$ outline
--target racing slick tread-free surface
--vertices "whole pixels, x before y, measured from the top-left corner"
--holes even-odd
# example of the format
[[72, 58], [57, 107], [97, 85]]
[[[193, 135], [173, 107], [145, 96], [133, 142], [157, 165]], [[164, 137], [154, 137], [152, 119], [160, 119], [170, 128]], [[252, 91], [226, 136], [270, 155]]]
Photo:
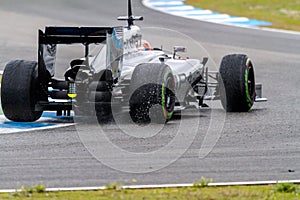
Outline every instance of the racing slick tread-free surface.
[[223, 57], [220, 68], [220, 74], [221, 78], [220, 83], [220, 90], [221, 102], [224, 109], [228, 112], [247, 112], [252, 106], [254, 102], [255, 98], [255, 87], [254, 70], [252, 64], [250, 60], [246, 55], [238, 54], [234, 54], [232, 55], [228, 55]]
[[137, 123], [148, 123], [152, 122], [157, 123], [166, 123], [167, 120], [171, 118], [174, 108], [175, 103], [174, 84], [174, 78], [170, 67], [164, 64], [144, 63], [146, 64], [141, 64], [136, 67], [133, 73], [131, 82], [130, 87], [130, 98], [129, 103], [130, 111], [130, 115], [133, 121]]
[[[98, 79], [97, 84], [95, 84], [95, 81], [90, 84], [90, 89], [95, 102], [95, 108], [97, 119], [99, 123], [105, 123], [113, 121], [112, 109], [111, 104], [112, 97], [111, 86], [113, 81], [112, 76], [112, 72], [109, 70], [105, 70], [101, 72], [101, 73], [94, 77], [94, 78]], [[97, 88], [93, 89], [92, 88], [96, 87]]]
[[[95, 96], [95, 108], [97, 119], [99, 123], [105, 123], [113, 120], [112, 114], [111, 103], [112, 95], [110, 91], [96, 91], [94, 95], [91, 96]], [[99, 83], [101, 83], [100, 81]]]
[[35, 105], [38, 99], [39, 95], [38, 71], [37, 62], [33, 61], [15, 60], [8, 63], [5, 68], [3, 75], [1, 90], [1, 94], [2, 108], [5, 116], [9, 119], [13, 121], [22, 122], [30, 122], [38, 120], [41, 116], [43, 112], [41, 111], [35, 111]]
[[[104, 70], [98, 74], [94, 75], [93, 80], [88, 84], [80, 84], [78, 88], [78, 92], [77, 101], [73, 108], [75, 112], [75, 116], [77, 116], [76, 120], [85, 120], [85, 122], [97, 122], [91, 119], [96, 119], [100, 123], [104, 123], [109, 122], [113, 120], [112, 116], [111, 101], [112, 97], [111, 88], [112, 81], [111, 80], [111, 72], [108, 70]], [[85, 75], [79, 70], [76, 77], [77, 80], [85, 80]]]

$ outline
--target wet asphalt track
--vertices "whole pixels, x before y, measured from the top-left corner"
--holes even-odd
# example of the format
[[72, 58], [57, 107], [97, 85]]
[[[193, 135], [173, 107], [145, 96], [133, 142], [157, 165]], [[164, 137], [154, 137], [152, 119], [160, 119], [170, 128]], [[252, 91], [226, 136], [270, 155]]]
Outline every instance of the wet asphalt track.
[[[185, 151], [184, 144], [173, 146], [171, 150], [157, 156], [155, 161], [147, 163], [147, 158], [140, 157], [140, 163], [130, 160], [123, 159], [117, 167], [126, 171], [138, 171], [147, 167], [146, 171], [154, 171], [140, 174], [124, 172], [109, 167], [100, 162], [90, 154], [81, 141], [75, 127], [60, 128], [52, 130], [0, 135], [0, 188], [12, 188], [39, 183], [44, 183], [47, 187], [98, 186], [117, 181], [121, 181], [126, 184], [130, 184], [132, 179], [136, 179], [138, 184], [186, 183], [198, 181], [201, 176], [212, 178], [215, 182], [234, 181], [252, 181], [294, 179], [300, 179], [300, 99], [300, 35], [287, 34], [219, 25], [173, 17], [144, 8], [140, 2], [136, 0], [134, 4], [134, 13], [145, 16], [145, 21], [136, 24], [146, 27], [163, 27], [176, 30], [186, 34], [198, 41], [205, 47], [215, 62], [219, 63], [223, 55], [237, 52], [246, 53], [254, 60], [257, 81], [264, 84], [264, 95], [270, 100], [266, 103], [256, 104], [249, 113], [233, 113], [227, 114], [223, 130], [218, 141], [211, 152], [204, 158], [199, 158], [199, 152], [210, 121], [210, 111], [199, 113], [186, 113], [187, 117], [183, 119], [184, 124], [189, 126], [184, 133], [186, 137], [193, 134], [192, 127], [195, 120], [200, 127], [190, 147]], [[106, 26], [123, 24], [115, 20], [117, 15], [126, 14], [126, 0], [101, 1], [89, 0], [84, 1], [72, 0], [59, 0], [48, 2], [33, 0], [20, 1], [14, 0], [1, 0], [0, 5], [0, 62], [1, 70], [7, 61], [17, 58], [28, 59], [36, 59], [36, 44], [37, 28], [42, 28], [46, 25], [57, 25]], [[138, 139], [121, 133], [117, 128], [108, 126], [105, 130], [109, 133], [107, 137], [115, 144], [130, 152], [154, 152], [171, 142], [181, 121], [177, 119], [168, 124], [164, 131], [159, 134], [147, 139]], [[121, 160], [119, 155], [112, 151], [107, 151], [104, 162]], [[154, 169], [176, 154], [180, 155], [184, 153], [171, 164], [159, 170]], [[85, 128], [93, 133], [94, 127], [90, 125]], [[222, 116], [222, 111], [217, 108], [215, 113]], [[82, 125], [80, 130], [85, 130]]]

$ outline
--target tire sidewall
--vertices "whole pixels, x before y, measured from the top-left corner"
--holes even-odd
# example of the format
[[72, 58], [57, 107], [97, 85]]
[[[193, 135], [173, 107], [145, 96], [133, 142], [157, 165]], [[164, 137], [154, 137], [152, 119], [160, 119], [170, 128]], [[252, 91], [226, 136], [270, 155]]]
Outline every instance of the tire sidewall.
[[171, 102], [170, 106], [166, 107], [166, 102], [169, 97], [165, 95], [170, 94], [170, 90], [174, 95], [174, 84], [169, 84], [175, 81], [170, 67], [164, 64], [144, 63], [146, 64], [141, 64], [136, 67], [133, 73], [130, 86], [130, 95], [129, 99], [130, 113], [132, 119], [135, 122], [139, 121], [148, 123], [149, 122], [164, 123], [172, 117], [175, 101]]
[[41, 117], [43, 111], [35, 111], [35, 106], [39, 99], [43, 100], [39, 86], [37, 62], [33, 61], [15, 60], [8, 63], [5, 68], [3, 75], [1, 93], [1, 98], [3, 111], [5, 116], [9, 119], [13, 121], [28, 122], [35, 121]]
[[247, 112], [253, 106], [255, 98], [255, 81], [253, 64], [252, 63], [248, 56], [240, 54], [231, 54], [233, 55], [228, 55], [224, 57], [221, 63], [220, 70], [220, 76], [219, 85], [221, 102], [224, 108], [228, 112]]

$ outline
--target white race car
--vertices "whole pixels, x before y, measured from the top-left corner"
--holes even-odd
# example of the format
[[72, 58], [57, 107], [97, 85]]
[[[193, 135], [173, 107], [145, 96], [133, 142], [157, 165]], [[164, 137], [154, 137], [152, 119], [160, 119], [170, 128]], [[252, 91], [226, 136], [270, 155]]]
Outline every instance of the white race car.
[[[134, 21], [144, 19], [132, 15], [131, 0], [128, 0], [128, 16], [117, 18], [121, 20], [126, 20], [129, 24], [124, 27], [46, 27], [44, 32], [39, 30], [38, 62], [34, 61], [15, 60], [8, 63], [5, 68], [2, 79], [1, 98], [3, 111], [6, 117], [13, 121], [31, 122], [39, 119], [45, 110], [57, 111], [57, 115], [70, 115], [71, 110], [75, 110], [75, 115], [95, 115], [100, 122], [105, 122], [113, 119], [113, 109], [124, 107], [129, 107], [129, 113], [132, 120], [136, 123], [146, 123], [153, 122], [164, 123], [170, 119], [175, 111], [185, 109], [191, 106], [205, 107], [204, 99], [220, 99], [225, 110], [229, 112], [246, 112], [251, 108], [255, 100], [265, 100], [261, 95], [261, 85], [256, 86], [252, 61], [245, 55], [237, 54], [225, 56], [222, 61], [219, 72], [208, 72], [206, 65], [208, 58], [192, 59], [178, 55], [185, 51], [185, 47], [175, 46], [172, 53], [166, 53], [160, 48], [151, 48], [148, 42], [143, 40], [140, 28], [134, 25]], [[85, 54], [83, 58], [79, 58], [71, 61], [69, 69], [64, 73], [64, 80], [54, 79], [57, 46], [62, 44], [81, 44], [85, 46]], [[97, 46], [96, 50], [90, 53], [90, 45]], [[209, 77], [217, 82], [209, 82]], [[209, 88], [213, 88], [214, 93], [210, 92]]]

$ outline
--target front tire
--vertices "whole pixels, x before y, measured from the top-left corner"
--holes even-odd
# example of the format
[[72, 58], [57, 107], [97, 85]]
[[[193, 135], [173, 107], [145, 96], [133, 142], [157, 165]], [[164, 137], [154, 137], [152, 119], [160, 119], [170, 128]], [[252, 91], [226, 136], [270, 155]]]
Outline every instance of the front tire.
[[3, 112], [6, 117], [10, 120], [20, 122], [30, 122], [38, 120], [42, 116], [43, 111], [35, 111], [35, 106], [37, 102], [41, 97], [40, 85], [38, 79], [38, 69], [37, 62], [33, 61], [16, 60], [8, 63], [5, 68], [2, 79], [1, 94], [1, 99]]
[[174, 90], [175, 84], [173, 75], [171, 69], [167, 65], [163, 64], [145, 63], [137, 66], [134, 71], [132, 76], [130, 88], [131, 94], [129, 102], [130, 110], [130, 115], [132, 119], [135, 123], [148, 123], [152, 122], [157, 123], [166, 123], [172, 116], [174, 108], [175, 102], [175, 95]]
[[234, 54], [232, 55], [228, 55], [224, 57], [221, 63], [220, 70], [220, 74], [221, 78], [220, 83], [220, 90], [221, 102], [224, 109], [228, 112], [246, 112], [250, 110], [254, 103], [255, 97], [256, 96], [255, 89], [255, 83], [254, 68], [252, 63], [250, 59], [246, 55], [238, 54]]

